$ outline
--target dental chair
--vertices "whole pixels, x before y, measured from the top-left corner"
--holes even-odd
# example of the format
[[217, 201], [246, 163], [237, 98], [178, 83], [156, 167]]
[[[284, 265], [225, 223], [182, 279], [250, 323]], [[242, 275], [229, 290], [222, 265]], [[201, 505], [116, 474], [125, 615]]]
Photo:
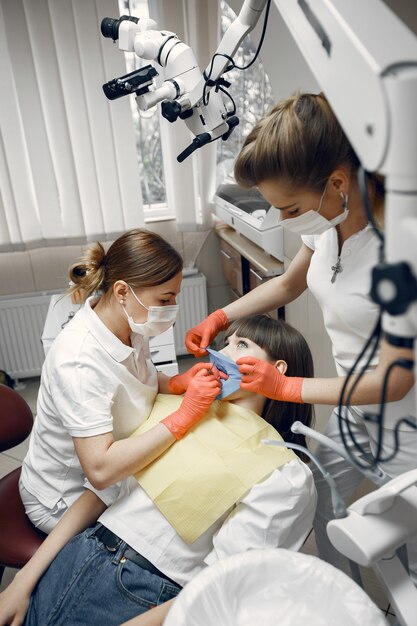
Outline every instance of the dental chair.
[[218, 561], [200, 572], [188, 583], [177, 597], [164, 622], [164, 626], [246, 626], [258, 623], [267, 626], [298, 626], [308, 624], [312, 626], [334, 625], [345, 626], [388, 626], [381, 611], [358, 585], [344, 573], [316, 557], [283, 549], [265, 549], [242, 552]]
[[[20, 496], [18, 484], [21, 470], [19, 467], [0, 479], [0, 583], [4, 572], [5, 567], [20, 568], [28, 561], [42, 542], [46, 535], [34, 527], [25, 513]], [[31, 410], [25, 400], [14, 390], [4, 385], [0, 385], [0, 453], [8, 450], [25, 440], [32, 430], [33, 418]]]

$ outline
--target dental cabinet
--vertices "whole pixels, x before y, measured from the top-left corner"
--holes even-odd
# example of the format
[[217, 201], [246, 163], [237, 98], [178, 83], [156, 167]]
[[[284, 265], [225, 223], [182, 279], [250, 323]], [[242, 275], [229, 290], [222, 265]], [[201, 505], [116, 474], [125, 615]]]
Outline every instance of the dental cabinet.
[[[41, 340], [45, 354], [46, 355], [53, 341], [60, 331], [73, 317], [80, 307], [80, 303], [73, 303], [70, 296], [61, 294], [53, 294], [51, 298]], [[178, 374], [178, 366], [176, 356], [173, 327], [156, 337], [151, 338], [149, 343], [150, 355], [153, 362], [158, 370], [169, 376]]]
[[[220, 241], [220, 250], [222, 270], [229, 287], [231, 300], [235, 300], [272, 278], [283, 273], [284, 269], [284, 264], [268, 254], [257, 245], [221, 221], [215, 221], [215, 231]], [[284, 318], [284, 307], [268, 312], [274, 318]]]
[[[226, 180], [216, 188], [213, 200], [215, 230], [220, 240], [221, 263], [224, 276], [229, 286], [231, 299], [234, 300], [274, 277], [283, 273], [284, 269], [283, 229], [279, 224], [279, 210], [270, 206], [256, 188], [244, 189], [231, 180]], [[274, 318], [284, 318], [284, 308], [268, 312]]]
[[283, 229], [279, 223], [280, 217], [279, 210], [271, 206], [267, 202], [256, 188], [245, 189], [232, 182], [225, 182], [218, 186], [213, 199], [214, 213], [221, 221], [230, 226], [238, 233], [242, 235], [265, 252], [266, 256], [282, 262], [284, 253], [283, 248]]

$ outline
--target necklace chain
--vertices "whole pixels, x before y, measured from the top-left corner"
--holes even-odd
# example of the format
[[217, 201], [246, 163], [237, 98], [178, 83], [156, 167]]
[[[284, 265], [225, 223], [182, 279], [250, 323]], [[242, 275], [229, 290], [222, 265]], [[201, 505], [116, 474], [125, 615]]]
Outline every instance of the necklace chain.
[[337, 225], [336, 228], [337, 237], [338, 249], [338, 255], [337, 260], [335, 265], [331, 266], [331, 270], [333, 271], [333, 274], [331, 278], [331, 283], [335, 283], [338, 274], [342, 272], [343, 270], [341, 263], [341, 247], [342, 249], [340, 238], [340, 231]]

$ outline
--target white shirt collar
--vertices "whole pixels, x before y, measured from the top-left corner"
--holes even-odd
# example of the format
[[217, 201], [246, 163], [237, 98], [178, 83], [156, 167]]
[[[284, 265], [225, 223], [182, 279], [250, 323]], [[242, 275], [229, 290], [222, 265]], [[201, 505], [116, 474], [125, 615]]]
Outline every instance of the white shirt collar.
[[100, 344], [116, 361], [121, 362], [125, 360], [134, 352], [134, 348], [125, 344], [105, 325], [97, 314], [93, 310], [92, 305], [98, 301], [97, 297], [91, 296], [86, 300], [81, 312], [83, 316], [83, 320], [89, 330], [94, 337]]

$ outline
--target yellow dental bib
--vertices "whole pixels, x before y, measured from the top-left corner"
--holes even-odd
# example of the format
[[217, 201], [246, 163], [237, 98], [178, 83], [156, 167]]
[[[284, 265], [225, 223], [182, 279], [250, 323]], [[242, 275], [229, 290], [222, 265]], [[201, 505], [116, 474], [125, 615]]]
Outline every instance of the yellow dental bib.
[[[283, 441], [276, 430], [254, 412], [224, 401], [215, 401], [208, 413], [182, 440], [178, 441], [153, 463], [135, 475], [140, 485], [184, 541], [190, 544], [200, 537], [210, 526], [249, 491], [251, 487], [271, 474], [273, 470], [296, 458], [294, 452], [284, 447], [266, 446], [261, 444], [261, 439], [268, 438]], [[180, 406], [182, 400], [180, 396], [158, 394], [152, 411], [147, 421], [131, 435], [135, 436], [147, 431]]]

